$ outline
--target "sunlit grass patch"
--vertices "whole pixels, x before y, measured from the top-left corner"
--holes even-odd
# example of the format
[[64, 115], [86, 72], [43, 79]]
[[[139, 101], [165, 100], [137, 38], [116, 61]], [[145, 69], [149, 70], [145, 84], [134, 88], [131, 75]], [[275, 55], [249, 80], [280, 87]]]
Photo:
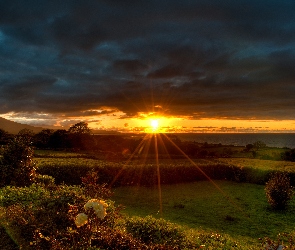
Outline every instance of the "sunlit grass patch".
[[291, 171], [295, 172], [295, 162], [285, 161], [279, 161], [265, 160], [259, 159], [239, 158], [219, 158], [218, 161], [223, 163], [235, 165], [235, 166], [246, 167], [257, 169], [265, 170], [286, 171]]
[[[275, 238], [278, 233], [283, 232], [291, 232], [294, 228], [293, 222], [295, 218], [295, 202], [293, 198], [286, 212], [276, 212], [269, 208], [264, 191], [264, 186], [245, 183], [237, 183], [222, 181], [216, 181], [217, 185], [229, 196], [225, 198], [210, 182], [204, 181], [193, 183], [173, 185], [162, 185], [163, 218], [187, 227], [195, 229], [202, 229], [208, 232], [214, 231], [229, 235], [233, 238], [252, 243], [258, 242], [258, 238], [266, 236]], [[157, 190], [152, 188], [136, 187], [122, 187], [116, 189], [113, 199], [118, 203], [126, 206], [125, 214], [143, 216], [149, 215], [158, 216], [159, 205], [157, 201]]]
[[87, 155], [84, 153], [79, 153], [66, 151], [48, 150], [43, 150], [37, 149], [39, 150], [35, 150], [34, 153], [35, 157], [43, 157], [50, 158], [54, 157], [57, 158], [61, 158], [82, 157]]

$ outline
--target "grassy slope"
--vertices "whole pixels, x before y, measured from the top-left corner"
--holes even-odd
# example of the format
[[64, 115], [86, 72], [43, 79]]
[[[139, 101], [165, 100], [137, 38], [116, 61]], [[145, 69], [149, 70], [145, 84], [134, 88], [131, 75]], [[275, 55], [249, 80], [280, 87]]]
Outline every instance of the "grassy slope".
[[[235, 183], [223, 181], [217, 181], [213, 182], [223, 191], [218, 190], [210, 181], [173, 185], [162, 185], [163, 218], [179, 224], [183, 225], [196, 229], [202, 229], [227, 234], [239, 240], [246, 242], [258, 242], [258, 238], [266, 236], [275, 238], [278, 233], [283, 232], [290, 232], [295, 229], [293, 222], [295, 218], [295, 200], [292, 201], [287, 212], [276, 212], [271, 210], [268, 206], [264, 191], [264, 186], [244, 183]], [[160, 217], [159, 208], [159, 197], [157, 188], [131, 187], [123, 187], [115, 189], [113, 200], [118, 204], [123, 204], [127, 208], [123, 211], [130, 215], [137, 215], [141, 216], [152, 215], [156, 217]], [[228, 195], [227, 199], [224, 194]]]

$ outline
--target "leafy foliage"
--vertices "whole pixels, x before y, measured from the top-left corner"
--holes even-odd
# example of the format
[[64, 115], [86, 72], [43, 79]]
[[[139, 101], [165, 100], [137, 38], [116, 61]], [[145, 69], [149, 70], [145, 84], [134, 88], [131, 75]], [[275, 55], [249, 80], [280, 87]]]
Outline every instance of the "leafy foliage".
[[49, 146], [49, 142], [50, 138], [54, 132], [54, 130], [48, 129], [43, 129], [41, 132], [37, 133], [34, 137], [34, 145], [39, 148], [48, 148]]
[[39, 175], [37, 174], [35, 179], [35, 183], [36, 183], [40, 185], [44, 185], [46, 187], [54, 186], [55, 182], [54, 178], [52, 176], [46, 175]]
[[57, 148], [61, 149], [68, 148], [70, 145], [69, 139], [69, 135], [67, 131], [62, 129], [61, 129], [54, 131], [50, 137], [48, 142], [48, 146], [51, 148], [57, 149]]
[[[157, 168], [155, 163], [146, 163], [144, 166], [130, 163], [129, 167], [124, 167], [123, 163], [110, 162], [92, 159], [85, 159], [81, 162], [80, 158], [64, 159], [48, 159], [43, 158], [38, 165], [38, 173], [44, 175], [49, 175], [54, 177], [57, 184], [64, 183], [71, 185], [81, 185], [81, 176], [86, 176], [86, 173], [90, 170], [97, 172], [99, 176], [98, 183], [101, 184], [105, 183], [109, 184], [111, 183], [115, 186], [137, 185], [148, 186], [152, 186], [157, 185]], [[175, 163], [159, 163], [162, 184], [171, 184], [196, 181], [201, 180], [208, 180], [204, 173], [212, 179], [219, 180], [230, 180], [240, 182], [247, 182], [260, 184], [264, 185], [267, 180], [269, 175], [274, 170], [238, 166], [226, 163], [215, 163], [211, 162], [201, 163], [194, 165], [188, 162], [182, 161], [175, 161]], [[295, 180], [295, 175], [291, 178]]]
[[11, 135], [6, 131], [0, 128], [0, 145], [3, 145], [7, 144], [10, 139], [11, 139], [12, 135]]
[[282, 233], [278, 234], [276, 239], [274, 239], [267, 237], [261, 238], [261, 245], [263, 248], [264, 249], [295, 249], [295, 233], [293, 232], [291, 233]]
[[81, 122], [77, 123], [73, 125], [69, 128], [69, 132], [71, 133], [78, 134], [89, 134], [90, 132], [90, 130], [87, 123], [85, 122]]
[[[113, 202], [108, 201], [107, 212], [106, 216], [103, 218], [98, 217], [91, 209], [87, 211], [87, 223], [80, 226], [76, 226], [74, 221], [78, 213], [85, 210], [86, 202], [88, 198], [84, 195], [84, 189], [79, 187], [61, 186], [51, 186], [50, 189], [36, 184], [29, 187], [8, 187], [2, 188], [0, 195], [1, 199], [0, 204], [3, 207], [0, 219], [3, 225], [11, 231], [11, 235], [22, 249], [40, 249], [44, 250], [65, 249], [151, 249], [185, 249], [191, 242], [187, 240], [183, 231], [180, 227], [173, 224], [162, 219], [148, 218], [143, 219], [143, 224], [137, 219], [125, 219], [129, 222], [124, 223], [124, 218], [118, 214], [120, 209], [116, 208]], [[138, 238], [138, 229], [140, 229], [148, 239]], [[130, 228], [130, 233], [126, 228]], [[150, 237], [146, 236], [151, 233]]]
[[293, 190], [291, 185], [290, 184], [290, 179], [287, 175], [286, 173], [282, 173], [278, 172], [274, 174], [273, 174], [269, 181], [266, 183], [265, 190], [268, 201], [269, 204], [275, 209], [285, 209], [293, 194]]
[[[30, 242], [36, 247], [33, 249], [51, 249], [58, 237], [62, 238], [69, 234], [68, 229], [75, 227], [73, 216], [69, 211], [82, 209], [88, 198], [84, 194], [84, 189], [80, 187], [68, 186], [63, 185], [57, 186], [51, 186], [48, 188], [43, 185], [38, 185], [34, 184], [29, 187], [15, 187], [9, 186], [1, 189], [0, 196], [1, 198], [0, 203], [1, 207], [5, 208], [1, 219], [14, 233], [15, 240], [21, 245], [27, 245], [27, 248]], [[110, 217], [115, 217], [114, 214], [117, 210], [113, 207], [113, 203], [109, 202], [110, 208]], [[106, 223], [113, 223], [113, 219], [105, 218]]]
[[151, 216], [144, 217], [146, 218], [138, 217], [132, 217], [126, 220], [126, 230], [134, 236], [142, 241], [147, 244], [166, 244], [172, 246], [177, 247], [177, 249], [182, 249], [181, 247], [184, 242], [186, 242], [186, 236], [183, 230], [177, 225], [167, 221], [163, 219], [157, 219]]
[[86, 175], [86, 176], [81, 178], [82, 182], [82, 187], [84, 188], [84, 192], [86, 196], [94, 198], [110, 198], [112, 194], [111, 190], [106, 187], [106, 184], [98, 184], [98, 178], [99, 180], [98, 173], [94, 171], [89, 171]]
[[25, 136], [15, 136], [9, 143], [4, 150], [3, 155], [0, 162], [0, 186], [12, 185], [21, 186], [25, 186], [29, 185], [34, 182], [35, 176], [35, 164], [33, 160], [33, 150], [30, 144], [29, 137]]
[[265, 148], [266, 146], [266, 144], [264, 142], [260, 141], [256, 141], [255, 143], [254, 141], [253, 147], [257, 149]]
[[281, 156], [283, 160], [290, 161], [294, 162], [295, 160], [295, 149], [290, 149], [292, 150], [289, 150], [283, 153], [282, 154]]

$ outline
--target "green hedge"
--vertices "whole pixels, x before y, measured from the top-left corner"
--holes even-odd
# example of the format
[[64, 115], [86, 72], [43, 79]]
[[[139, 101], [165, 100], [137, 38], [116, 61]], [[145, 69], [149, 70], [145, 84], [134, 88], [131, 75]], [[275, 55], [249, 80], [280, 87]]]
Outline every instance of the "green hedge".
[[[112, 186], [122, 186], [131, 185], [152, 186], [158, 184], [157, 167], [155, 164], [147, 164], [143, 166], [127, 166], [109, 163], [110, 164], [99, 164], [95, 166], [63, 164], [64, 165], [45, 164], [38, 168], [38, 174], [53, 176], [55, 179], [55, 183], [59, 184], [63, 183], [69, 185], [77, 185], [81, 184], [81, 177], [85, 176], [90, 170], [98, 171], [99, 183], [103, 183], [112, 184]], [[256, 169], [249, 167], [240, 167], [232, 165], [222, 164], [206, 164], [195, 166], [191, 164], [181, 165], [166, 165], [164, 164], [159, 166], [161, 184], [171, 184], [189, 182], [211, 179], [216, 180], [227, 180], [241, 182], [246, 182], [258, 184], [264, 184], [269, 180], [269, 176], [275, 171]], [[291, 184], [294, 185], [295, 181], [295, 173], [290, 173]]]

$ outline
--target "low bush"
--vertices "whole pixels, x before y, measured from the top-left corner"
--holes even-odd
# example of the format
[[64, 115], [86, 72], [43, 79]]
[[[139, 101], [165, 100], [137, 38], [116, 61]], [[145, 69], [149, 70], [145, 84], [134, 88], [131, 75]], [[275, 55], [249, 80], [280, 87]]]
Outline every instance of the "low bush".
[[268, 202], [274, 209], [285, 209], [293, 194], [293, 189], [291, 185], [290, 184], [290, 179], [286, 173], [280, 172], [276, 172], [278, 173], [273, 174], [269, 181], [266, 183], [265, 190]]
[[[99, 173], [99, 183], [111, 183], [116, 186], [133, 185], [152, 186], [157, 184], [157, 168], [156, 164], [147, 164], [143, 166], [135, 166], [133, 165], [127, 166], [109, 163], [110, 164], [98, 164], [97, 166], [64, 164], [44, 164], [40, 166], [37, 171], [39, 174], [52, 176], [57, 184], [64, 183], [68, 185], [81, 185], [81, 177], [84, 177], [91, 170]], [[224, 164], [205, 164], [197, 166], [190, 164], [182, 164], [172, 165], [160, 164], [161, 184], [172, 184], [184, 182], [188, 182], [207, 179], [203, 172], [212, 179], [221, 179], [243, 181], [243, 171], [240, 167]]]
[[288, 150], [282, 153], [281, 156], [282, 160], [289, 161], [295, 162], [293, 161], [295, 161], [295, 149], [290, 149], [292, 150]]
[[44, 185], [45, 187], [54, 186], [55, 182], [55, 180], [52, 176], [46, 175], [42, 175], [38, 174], [40, 175], [37, 174], [35, 179], [34, 182], [40, 185]]
[[265, 237], [260, 239], [261, 243], [261, 245], [263, 248], [264, 249], [295, 249], [295, 232], [290, 232], [292, 233], [281, 233], [277, 235], [276, 239], [268, 238], [270, 237]]
[[[55, 185], [47, 186], [38, 184], [34, 184], [28, 187], [19, 187], [9, 186], [5, 187], [0, 190], [0, 201], [1, 211], [0, 222], [10, 231], [14, 241], [24, 249], [30, 249], [30, 245], [36, 249], [70, 249], [68, 248], [54, 248], [54, 246], [63, 245], [62, 241], [69, 242], [75, 246], [75, 233], [71, 234], [70, 228], [75, 228], [73, 212], [85, 210], [84, 206], [89, 198], [85, 194], [85, 187], [77, 186]], [[108, 215], [104, 219], [105, 226], [112, 228], [115, 227], [115, 221], [118, 217], [118, 213], [119, 209], [114, 206], [114, 202], [109, 201], [108, 204]], [[104, 189], [98, 193], [105, 196], [109, 196], [109, 191]]]
[[182, 249], [189, 244], [188, 243], [184, 231], [177, 225], [167, 221], [163, 219], [157, 219], [151, 216], [143, 217], [131, 217], [126, 220], [126, 228], [127, 232], [132, 234], [135, 238], [139, 239], [146, 244], [163, 244], [175, 247], [175, 249]]

